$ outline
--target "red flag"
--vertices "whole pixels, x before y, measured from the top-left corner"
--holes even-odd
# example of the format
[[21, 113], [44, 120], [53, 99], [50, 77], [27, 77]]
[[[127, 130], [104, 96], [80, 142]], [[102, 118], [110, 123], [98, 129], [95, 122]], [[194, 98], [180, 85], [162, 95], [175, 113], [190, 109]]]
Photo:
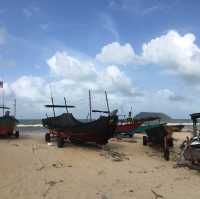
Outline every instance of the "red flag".
[[3, 88], [3, 81], [0, 81], [0, 88]]

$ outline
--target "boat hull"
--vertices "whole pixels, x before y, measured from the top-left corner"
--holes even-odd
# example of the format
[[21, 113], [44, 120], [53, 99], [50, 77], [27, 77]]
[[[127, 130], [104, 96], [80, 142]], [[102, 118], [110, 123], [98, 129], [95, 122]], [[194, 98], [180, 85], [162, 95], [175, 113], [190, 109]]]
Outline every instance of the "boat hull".
[[4, 117], [0, 117], [0, 136], [13, 135], [13, 133], [15, 129], [17, 122], [17, 121], [14, 117], [8, 116], [2, 116]]
[[98, 144], [103, 145], [107, 143], [109, 139], [113, 137], [115, 129], [116, 129], [117, 121], [117, 116], [110, 117], [112, 116], [105, 117], [101, 116], [100, 118], [96, 120], [91, 122], [83, 123], [77, 120], [72, 116], [74, 115], [67, 113], [69, 114], [63, 114], [57, 117], [52, 117], [45, 119], [42, 120], [43, 126], [49, 129], [50, 132], [54, 132], [53, 134], [58, 137], [62, 137], [66, 139], [68, 139], [72, 142], [94, 142]]

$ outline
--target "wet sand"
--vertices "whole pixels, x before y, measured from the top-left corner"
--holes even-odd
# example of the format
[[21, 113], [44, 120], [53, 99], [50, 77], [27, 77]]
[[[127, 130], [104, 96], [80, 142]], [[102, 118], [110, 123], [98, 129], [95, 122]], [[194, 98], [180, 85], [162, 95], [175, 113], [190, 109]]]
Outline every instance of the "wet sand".
[[147, 146], [142, 146], [142, 139], [141, 135], [137, 135], [132, 141], [111, 141], [103, 150], [94, 146], [78, 146], [67, 143], [64, 148], [59, 149], [55, 146], [48, 146], [41, 135], [25, 134], [19, 140], [13, 139], [9, 140], [5, 139], [0, 139], [0, 198], [3, 199], [62, 199], [66, 198], [73, 199], [124, 199], [132, 198], [155, 199], [159, 198], [178, 199], [198, 198], [200, 195], [200, 172], [184, 168], [176, 168], [176, 162], [177, 154], [179, 150], [178, 146], [188, 133], [176, 133], [174, 136], [177, 140], [171, 156], [171, 160], [167, 162], [162, 158], [163, 154], [155, 149]]

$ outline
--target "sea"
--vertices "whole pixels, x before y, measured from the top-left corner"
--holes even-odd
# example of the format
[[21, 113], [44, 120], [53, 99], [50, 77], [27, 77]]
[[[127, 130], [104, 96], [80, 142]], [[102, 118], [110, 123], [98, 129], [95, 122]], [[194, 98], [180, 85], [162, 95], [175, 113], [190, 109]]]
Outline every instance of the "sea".
[[43, 134], [47, 132], [48, 130], [42, 126], [41, 119], [19, 119], [19, 124], [17, 126], [17, 131], [18, 129], [20, 133], [27, 134], [32, 133], [30, 134], [34, 133], [39, 134]]

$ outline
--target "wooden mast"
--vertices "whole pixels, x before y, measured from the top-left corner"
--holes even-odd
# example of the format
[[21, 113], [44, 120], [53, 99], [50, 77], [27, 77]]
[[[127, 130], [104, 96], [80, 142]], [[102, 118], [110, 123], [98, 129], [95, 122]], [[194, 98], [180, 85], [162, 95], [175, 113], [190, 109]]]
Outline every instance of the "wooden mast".
[[52, 106], [54, 117], [56, 116], [55, 113], [54, 102], [53, 98], [51, 85], [50, 84], [50, 89], [51, 101], [53, 106]]
[[107, 106], [108, 113], [110, 114], [110, 110], [108, 101], [107, 92], [105, 91], [106, 102]]
[[14, 101], [14, 117], [16, 117], [16, 98]]
[[91, 100], [91, 91], [89, 89], [89, 110], [90, 108], [89, 112], [90, 122], [92, 119], [92, 113]]
[[64, 100], [66, 108], [67, 113], [69, 113], [68, 110], [66, 98], [64, 96]]

